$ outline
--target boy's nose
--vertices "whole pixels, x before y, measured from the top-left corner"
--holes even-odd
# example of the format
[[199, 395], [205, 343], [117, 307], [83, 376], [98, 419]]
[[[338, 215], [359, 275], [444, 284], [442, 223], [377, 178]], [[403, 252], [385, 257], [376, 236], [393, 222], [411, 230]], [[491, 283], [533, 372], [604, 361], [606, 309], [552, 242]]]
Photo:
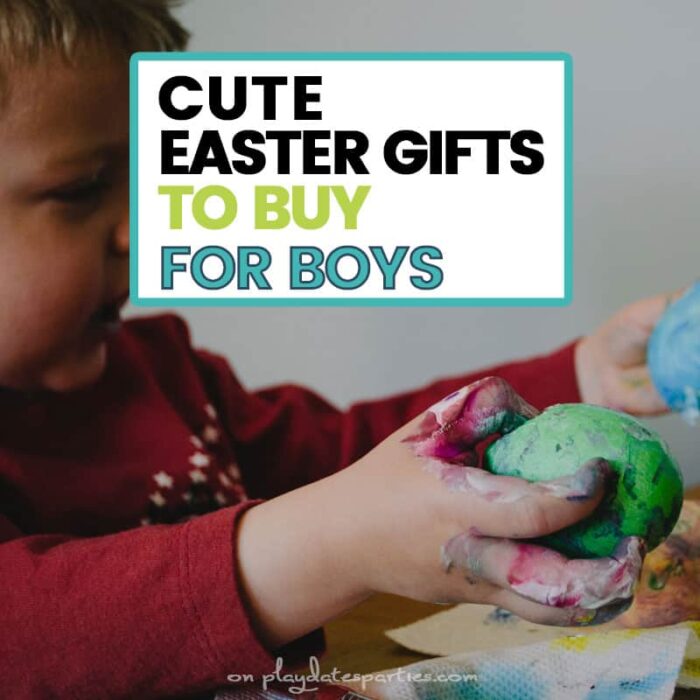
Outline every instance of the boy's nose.
[[115, 228], [112, 237], [112, 249], [115, 254], [120, 255], [127, 255], [129, 251], [130, 236], [129, 229], [129, 219], [128, 214], [125, 214]]

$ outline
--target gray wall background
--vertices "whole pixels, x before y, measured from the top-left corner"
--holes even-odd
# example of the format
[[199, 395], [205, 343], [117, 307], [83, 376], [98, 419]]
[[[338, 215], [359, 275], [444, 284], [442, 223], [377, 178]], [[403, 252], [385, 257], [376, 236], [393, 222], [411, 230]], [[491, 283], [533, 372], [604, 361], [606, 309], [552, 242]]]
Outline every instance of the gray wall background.
[[[184, 309], [197, 343], [228, 355], [242, 380], [251, 388], [291, 380], [312, 387], [339, 405], [416, 386], [429, 380], [509, 359], [546, 351], [592, 329], [617, 308], [634, 299], [677, 288], [700, 276], [700, 171], [700, 95], [700, 56], [697, 37], [700, 24], [700, 4], [695, 0], [590, 0], [578, 3], [555, 0], [439, 0], [428, 3], [415, 0], [293, 0], [189, 0], [177, 13], [194, 34], [191, 49], [213, 51], [567, 51], [574, 59], [574, 215], [575, 303], [564, 309]], [[692, 429], [676, 416], [651, 421], [671, 444], [690, 482], [700, 482], [700, 426]]]

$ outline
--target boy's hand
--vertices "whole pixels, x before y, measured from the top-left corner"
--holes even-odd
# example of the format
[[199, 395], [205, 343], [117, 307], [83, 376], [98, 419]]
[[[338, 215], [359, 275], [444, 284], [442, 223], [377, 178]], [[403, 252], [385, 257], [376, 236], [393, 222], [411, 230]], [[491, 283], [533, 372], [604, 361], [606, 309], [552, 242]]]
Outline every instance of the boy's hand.
[[652, 384], [646, 362], [647, 346], [652, 331], [666, 309], [682, 292], [645, 299], [624, 307], [593, 333], [580, 341], [576, 349], [576, 370], [580, 392], [583, 402], [605, 406], [637, 415], [657, 415], [667, 412], [668, 408]]
[[355, 545], [354, 561], [364, 584], [374, 591], [392, 592], [426, 601], [489, 603], [505, 607], [528, 619], [547, 624], [568, 625], [600, 623], [610, 619], [628, 607], [643, 559], [641, 541], [631, 538], [622, 541], [614, 557], [589, 560], [569, 560], [554, 551], [518, 540], [537, 537], [559, 530], [589, 515], [601, 500], [609, 467], [602, 459], [583, 464], [574, 475], [548, 482], [530, 483], [518, 478], [493, 475], [477, 467], [476, 445], [493, 434], [510, 431], [537, 413], [502, 380], [489, 377], [457, 392], [399, 431], [345, 473], [363, 485], [352, 489], [359, 530], [365, 534]]
[[239, 538], [239, 562], [242, 581], [254, 619], [264, 641], [276, 647], [328, 621], [375, 592], [388, 592], [426, 601], [488, 603], [504, 607], [531, 621], [564, 626], [604, 623], [628, 607], [642, 563], [643, 543], [634, 537], [621, 541], [614, 557], [572, 561], [549, 549], [520, 541], [557, 531], [589, 515], [600, 502], [610, 469], [604, 460], [589, 461], [570, 477], [533, 484], [519, 478], [493, 475], [477, 467], [476, 446], [489, 436], [512, 430], [537, 413], [502, 380], [487, 378], [456, 392], [405, 426], [356, 463], [337, 474], [253, 508], [242, 519]]

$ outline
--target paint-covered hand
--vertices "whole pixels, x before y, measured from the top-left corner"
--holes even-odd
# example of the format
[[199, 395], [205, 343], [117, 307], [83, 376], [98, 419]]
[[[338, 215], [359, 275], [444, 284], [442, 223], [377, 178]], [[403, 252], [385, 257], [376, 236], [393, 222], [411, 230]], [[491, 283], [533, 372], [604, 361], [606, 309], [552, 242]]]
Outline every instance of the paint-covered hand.
[[646, 557], [639, 585], [631, 608], [614, 622], [616, 627], [652, 627], [675, 624], [679, 622], [700, 620], [700, 501], [685, 501], [679, 520], [669, 538]]
[[527, 619], [545, 624], [564, 625], [596, 624], [612, 619], [629, 606], [642, 564], [644, 543], [633, 537], [621, 541], [614, 557], [572, 561], [552, 550], [524, 541], [557, 531], [589, 515], [601, 501], [611, 469], [604, 460], [591, 460], [569, 477], [534, 484], [518, 478], [493, 475], [478, 467], [477, 445], [491, 436], [511, 431], [538, 413], [501, 380], [489, 377], [452, 394], [384, 442], [351, 469], [351, 473], [362, 482], [363, 501], [355, 501], [358, 531], [365, 533], [356, 551], [362, 574], [371, 589], [436, 602], [466, 602], [489, 603], [504, 607]]
[[594, 332], [581, 340], [576, 347], [576, 370], [579, 389], [583, 402], [605, 406], [637, 415], [657, 415], [667, 412], [668, 408], [652, 384], [647, 365], [647, 345], [654, 327], [666, 309], [682, 292], [653, 297], [630, 304], [619, 311]]

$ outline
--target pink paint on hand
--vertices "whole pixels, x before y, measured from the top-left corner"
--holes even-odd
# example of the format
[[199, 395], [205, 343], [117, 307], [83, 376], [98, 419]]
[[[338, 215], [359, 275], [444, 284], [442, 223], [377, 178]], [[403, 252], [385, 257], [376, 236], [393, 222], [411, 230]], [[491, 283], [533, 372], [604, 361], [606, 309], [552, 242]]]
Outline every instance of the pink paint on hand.
[[492, 434], [509, 432], [537, 414], [537, 410], [519, 397], [509, 384], [500, 378], [490, 377], [478, 381], [451, 394], [428, 410], [416, 433], [405, 440], [413, 444], [415, 453], [420, 456], [431, 457], [453, 464], [476, 464], [475, 446]]
[[640, 540], [636, 538], [626, 538], [612, 558], [568, 560], [558, 553], [535, 545], [517, 544], [518, 551], [508, 570], [507, 579], [509, 585], [517, 593], [538, 602], [557, 607], [570, 607], [574, 606], [593, 609], [605, 606], [617, 600], [631, 598], [642, 566], [643, 548]]
[[536, 484], [513, 477], [496, 476], [478, 467], [476, 445], [494, 434], [511, 432], [539, 412], [518, 396], [509, 384], [502, 379], [491, 377], [476, 382], [448, 396], [427, 411], [416, 433], [403, 440], [411, 445], [416, 455], [425, 458], [424, 468], [439, 478], [452, 491], [473, 493], [489, 501], [511, 503], [538, 493], [573, 500], [589, 499], [594, 495], [600, 482], [610, 471], [609, 465], [602, 460], [594, 460], [584, 465], [575, 474]]
[[471, 533], [464, 533], [451, 538], [443, 548], [443, 562], [447, 570], [455, 568], [499, 586], [505, 587], [537, 603], [559, 608], [582, 608], [593, 610], [631, 598], [641, 569], [643, 554], [643, 543], [637, 538], [627, 538], [621, 542], [614, 556], [605, 558], [570, 560], [557, 552], [534, 544], [520, 543], [506, 539], [476, 536]]

